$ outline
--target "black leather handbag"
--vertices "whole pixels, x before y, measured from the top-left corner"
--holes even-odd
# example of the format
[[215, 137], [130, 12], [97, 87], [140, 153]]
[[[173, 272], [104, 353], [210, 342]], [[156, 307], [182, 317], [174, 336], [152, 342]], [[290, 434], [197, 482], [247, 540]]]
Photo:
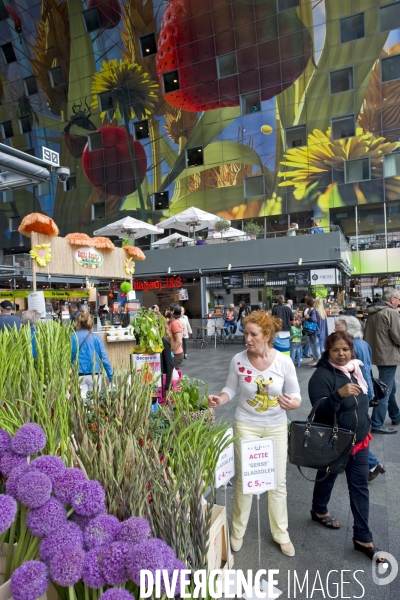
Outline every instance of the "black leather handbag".
[[[338, 427], [336, 414], [334, 412], [334, 420], [333, 427], [325, 424], [314, 423], [314, 419], [319, 403], [326, 398], [321, 398], [314, 405], [306, 421], [291, 421], [288, 440], [288, 454], [290, 463], [296, 465], [301, 474], [310, 481], [322, 481], [331, 473], [343, 473], [346, 467], [349, 456], [355, 446], [356, 432]], [[309, 479], [301, 472], [301, 467], [327, 471], [323, 479], [313, 480]], [[358, 422], [357, 412], [355, 409], [356, 425], [356, 431]], [[357, 407], [357, 399], [355, 398]]]
[[374, 393], [374, 398], [370, 402], [370, 406], [378, 406], [380, 401], [386, 397], [390, 388], [382, 381], [378, 378], [374, 378], [371, 374]]

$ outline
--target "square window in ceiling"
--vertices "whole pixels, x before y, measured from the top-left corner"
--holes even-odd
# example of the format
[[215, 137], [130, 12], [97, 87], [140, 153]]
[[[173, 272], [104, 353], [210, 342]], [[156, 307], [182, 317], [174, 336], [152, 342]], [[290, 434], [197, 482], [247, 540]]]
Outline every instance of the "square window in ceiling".
[[195, 147], [197, 148], [192, 148], [186, 149], [186, 163], [187, 167], [190, 167], [201, 166], [204, 164], [203, 149], [202, 147]]
[[67, 181], [62, 183], [64, 184], [64, 191], [71, 191], [77, 189], [77, 183], [76, 174], [71, 173]]
[[32, 126], [30, 117], [28, 115], [21, 117], [18, 119], [20, 132], [22, 134], [30, 133], [32, 130]]
[[289, 128], [285, 129], [286, 147], [287, 149], [295, 147], [303, 146], [307, 145], [307, 129], [305, 125]]
[[11, 64], [17, 60], [13, 46], [11, 42], [6, 43], [0, 46], [4, 57], [4, 59], [7, 64]]
[[241, 103], [241, 115], [245, 115], [261, 111], [261, 99], [259, 90], [248, 94], [242, 95], [240, 99]]
[[353, 81], [353, 67], [343, 69], [339, 70], [330, 72], [330, 91], [331, 95], [353, 90], [354, 86]]
[[347, 161], [346, 162], [345, 174], [346, 178], [346, 183], [351, 183], [361, 181], [370, 180], [370, 162], [369, 158], [364, 158], [355, 160]]
[[92, 206], [92, 220], [100, 220], [105, 218], [106, 214], [106, 209], [105, 202], [97, 202], [99, 203], [94, 203]]
[[139, 38], [139, 42], [141, 50], [142, 57], [152, 56], [157, 53], [157, 44], [155, 34], [154, 32], [142, 36]]
[[335, 140], [355, 136], [355, 122], [354, 115], [346, 115], [348, 116], [339, 117], [332, 120], [332, 139]]
[[84, 24], [85, 29], [87, 33], [90, 33], [99, 29], [100, 29], [100, 22], [96, 6], [82, 12], [82, 17]]
[[59, 87], [65, 84], [64, 76], [62, 70], [61, 66], [58, 66], [53, 68], [49, 70], [49, 74], [50, 78], [51, 86], [53, 88]]
[[14, 136], [13, 130], [12, 121], [7, 121], [2, 123], [1, 124], [1, 130], [2, 136], [5, 140]]
[[166, 73], [165, 72], [162, 76], [163, 81], [164, 93], [169, 93], [174, 92], [180, 89], [179, 76], [178, 70], [177, 70]]
[[149, 138], [149, 132], [148, 119], [133, 123], [135, 135], [135, 139], [138, 140]]
[[261, 174], [261, 176], [256, 176], [244, 178], [244, 197], [247, 198], [262, 196], [264, 195], [264, 178]]
[[346, 18], [340, 19], [340, 33], [341, 43], [346, 43], [355, 40], [360, 39], [365, 37], [364, 17], [364, 13], [360, 13]]
[[232, 52], [227, 54], [216, 57], [217, 61], [218, 77], [220, 79], [234, 75], [238, 72], [236, 52]]
[[29, 96], [33, 95], [37, 93], [38, 93], [38, 87], [36, 79], [34, 76], [30, 76], [26, 78], [24, 78], [23, 83], [26, 95]]
[[102, 133], [100, 132], [96, 132], [88, 135], [88, 139], [89, 151], [93, 151], [100, 150], [103, 148], [102, 143]]
[[395, 153], [388, 154], [384, 156], [384, 177], [394, 177], [400, 175], [400, 153], [394, 152]]
[[300, 6], [300, 0], [277, 0], [277, 6], [278, 12], [283, 12]]
[[395, 80], [400, 78], [400, 54], [396, 55], [381, 59], [381, 78], [382, 82], [386, 82]]
[[114, 102], [112, 90], [108, 92], [103, 92], [99, 94], [98, 95], [98, 101], [101, 112], [105, 112], [114, 108]]
[[153, 195], [154, 205], [154, 210], [165, 210], [169, 208], [169, 193], [170, 192], [167, 191], [163, 192], [158, 192]]
[[380, 32], [383, 32], [393, 30], [400, 28], [400, 6], [399, 2], [395, 2], [395, 3], [384, 6], [379, 9], [379, 26]]

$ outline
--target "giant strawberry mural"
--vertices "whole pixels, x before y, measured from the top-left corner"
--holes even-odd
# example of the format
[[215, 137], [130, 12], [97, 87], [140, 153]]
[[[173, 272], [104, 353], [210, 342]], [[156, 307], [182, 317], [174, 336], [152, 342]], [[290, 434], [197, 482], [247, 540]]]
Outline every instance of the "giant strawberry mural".
[[[240, 96], [259, 90], [261, 94], [261, 100], [268, 100], [292, 85], [305, 69], [312, 54], [311, 35], [300, 19], [295, 8], [276, 14], [276, 0], [266, 0], [262, 2], [243, 0], [207, 0], [203, 3], [196, 0], [171, 0], [165, 8], [158, 40], [157, 69], [161, 85], [163, 85], [163, 75], [177, 70], [179, 77], [179, 90], [163, 94], [169, 104], [188, 111], [195, 112], [240, 104]], [[219, 77], [218, 68], [218, 58], [236, 52], [236, 65], [235, 74]]]

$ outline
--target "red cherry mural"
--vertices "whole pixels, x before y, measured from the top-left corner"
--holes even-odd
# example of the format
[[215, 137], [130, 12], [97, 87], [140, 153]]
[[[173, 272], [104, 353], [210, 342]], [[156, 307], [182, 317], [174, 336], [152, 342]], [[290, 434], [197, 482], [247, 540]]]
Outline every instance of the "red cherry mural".
[[[179, 74], [179, 90], [163, 94], [169, 104], [190, 112], [197, 112], [230, 106], [238, 106], [241, 95], [260, 90], [262, 100], [268, 100], [292, 85], [305, 69], [312, 54], [311, 35], [298, 16], [296, 8], [276, 14], [276, 0], [267, 0], [261, 3], [233, 0], [171, 0], [166, 6], [161, 24], [156, 61], [160, 85], [163, 86], [163, 74], [177, 70]], [[235, 53], [229, 69], [219, 77], [216, 58]]]
[[106, 29], [112, 29], [116, 27], [119, 23], [121, 19], [121, 8], [120, 4], [118, 0], [87, 0], [86, 5], [87, 9], [93, 8], [97, 8], [97, 12], [101, 28]]
[[[136, 187], [133, 169], [129, 151], [127, 134], [124, 128], [107, 126], [98, 129], [102, 138], [102, 149], [90, 151], [87, 144], [82, 155], [82, 168], [88, 180], [98, 189], [108, 194], [120, 197], [124, 197], [136, 191]], [[140, 142], [134, 140], [131, 134], [132, 142], [134, 146], [135, 161], [140, 183], [144, 180], [147, 169], [147, 160], [145, 151]]]

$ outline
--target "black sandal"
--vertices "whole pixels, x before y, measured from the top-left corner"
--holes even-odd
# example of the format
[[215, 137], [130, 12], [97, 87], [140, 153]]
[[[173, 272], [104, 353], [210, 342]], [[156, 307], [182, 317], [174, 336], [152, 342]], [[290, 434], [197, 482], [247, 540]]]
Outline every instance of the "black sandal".
[[387, 562], [384, 556], [379, 556], [379, 550], [375, 545], [371, 546], [365, 546], [353, 539], [354, 548], [359, 551], [365, 554], [371, 560], [373, 560], [375, 555], [378, 554], [378, 558], [376, 560], [377, 563], [383, 563]]
[[340, 528], [340, 524], [338, 525], [334, 525], [335, 522], [339, 522], [331, 515], [327, 515], [323, 517], [319, 517], [314, 510], [310, 510], [311, 514], [312, 520], [326, 527], [333, 529], [338, 529]]

